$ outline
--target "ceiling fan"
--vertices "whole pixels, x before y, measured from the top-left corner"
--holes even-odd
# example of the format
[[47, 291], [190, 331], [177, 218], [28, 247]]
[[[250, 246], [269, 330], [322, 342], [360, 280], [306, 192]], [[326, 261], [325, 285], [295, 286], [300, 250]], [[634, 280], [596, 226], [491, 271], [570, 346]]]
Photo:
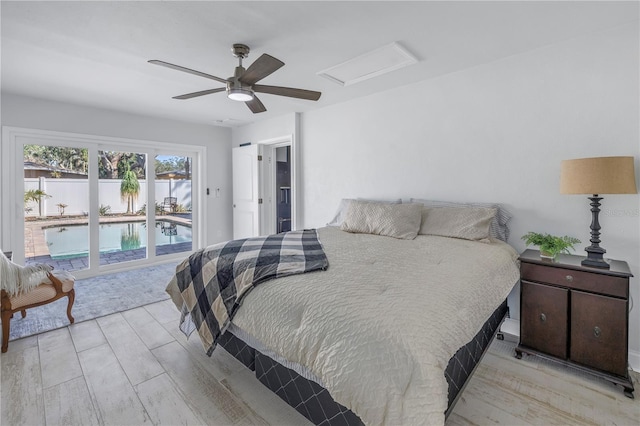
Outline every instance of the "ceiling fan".
[[223, 83], [226, 87], [200, 91], [173, 97], [173, 99], [189, 99], [219, 92], [226, 91], [228, 98], [238, 101], [243, 101], [254, 114], [266, 111], [265, 107], [254, 93], [264, 93], [301, 99], [317, 101], [321, 97], [321, 92], [294, 88], [276, 86], [260, 85], [256, 83], [285, 65], [283, 62], [267, 54], [263, 54], [246, 69], [242, 65], [242, 60], [248, 56], [250, 48], [243, 44], [234, 44], [232, 48], [233, 55], [239, 59], [239, 64], [236, 68], [233, 76], [225, 79], [191, 69], [158, 60], [148, 60], [149, 63], [196, 75]]

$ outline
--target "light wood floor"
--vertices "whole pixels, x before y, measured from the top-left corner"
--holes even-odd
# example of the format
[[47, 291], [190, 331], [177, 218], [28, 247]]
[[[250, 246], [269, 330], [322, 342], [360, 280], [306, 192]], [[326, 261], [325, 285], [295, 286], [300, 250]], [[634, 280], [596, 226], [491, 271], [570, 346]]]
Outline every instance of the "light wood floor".
[[[233, 425], [237, 424], [308, 425], [308, 421], [258, 382], [252, 373], [222, 349], [216, 350], [211, 358], [206, 357], [196, 336], [187, 341], [177, 327], [178, 313], [169, 300], [11, 342], [7, 353], [1, 355], [1, 425], [89, 425], [190, 424]], [[480, 365], [448, 420], [446, 425], [493, 424], [519, 425], [576, 424], [601, 424], [636, 425], [640, 423], [640, 394], [637, 400], [626, 399], [618, 388], [596, 378], [532, 357], [516, 360], [512, 355], [514, 343], [495, 341]]]

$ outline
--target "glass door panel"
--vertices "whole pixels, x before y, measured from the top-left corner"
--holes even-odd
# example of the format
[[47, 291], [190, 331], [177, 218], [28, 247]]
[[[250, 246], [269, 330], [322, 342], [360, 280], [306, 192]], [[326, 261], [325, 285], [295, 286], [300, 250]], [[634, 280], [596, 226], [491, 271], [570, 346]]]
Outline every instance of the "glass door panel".
[[166, 155], [156, 155], [155, 160], [155, 201], [156, 215], [155, 238], [156, 243], [155, 252], [156, 256], [185, 252], [190, 252], [192, 248], [192, 172], [193, 158], [188, 156]]
[[89, 244], [88, 220], [90, 209], [89, 202], [88, 149], [60, 146], [34, 145], [23, 145], [24, 213], [25, 223], [24, 236], [25, 264], [48, 263], [58, 270], [76, 271], [89, 268], [88, 248]]
[[99, 230], [98, 235], [100, 258], [100, 265], [107, 265], [147, 258], [147, 252], [146, 197], [147, 186], [146, 177], [146, 155], [141, 153], [99, 150], [98, 155]]

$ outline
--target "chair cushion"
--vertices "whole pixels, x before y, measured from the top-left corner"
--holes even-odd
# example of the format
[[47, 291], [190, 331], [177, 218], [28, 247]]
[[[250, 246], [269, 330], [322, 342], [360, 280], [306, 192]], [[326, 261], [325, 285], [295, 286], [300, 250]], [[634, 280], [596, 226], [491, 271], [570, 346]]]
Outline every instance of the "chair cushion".
[[[41, 284], [29, 292], [15, 295], [9, 297], [12, 310], [25, 306], [46, 301], [56, 296], [56, 291], [50, 279], [46, 277]], [[69, 273], [65, 271], [57, 271], [52, 274], [62, 282], [62, 289], [64, 293], [67, 293], [73, 289], [75, 281], [74, 277]]]

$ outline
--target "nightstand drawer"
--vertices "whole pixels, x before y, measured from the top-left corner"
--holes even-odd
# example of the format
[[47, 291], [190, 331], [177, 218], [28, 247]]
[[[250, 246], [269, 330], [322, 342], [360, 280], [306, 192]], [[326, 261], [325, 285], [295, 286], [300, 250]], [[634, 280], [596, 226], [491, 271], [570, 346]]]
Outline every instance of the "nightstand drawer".
[[567, 338], [568, 316], [567, 310], [568, 300], [568, 290], [529, 282], [521, 281], [521, 330], [520, 343], [524, 345], [563, 359], [567, 359]]
[[578, 363], [622, 376], [627, 376], [627, 301], [609, 297], [574, 291], [571, 294], [571, 341], [570, 358]]
[[521, 273], [522, 279], [532, 281], [553, 284], [575, 289], [588, 291], [628, 299], [628, 278], [618, 277], [590, 272], [580, 271], [558, 267], [527, 263], [523, 262], [521, 265]]

